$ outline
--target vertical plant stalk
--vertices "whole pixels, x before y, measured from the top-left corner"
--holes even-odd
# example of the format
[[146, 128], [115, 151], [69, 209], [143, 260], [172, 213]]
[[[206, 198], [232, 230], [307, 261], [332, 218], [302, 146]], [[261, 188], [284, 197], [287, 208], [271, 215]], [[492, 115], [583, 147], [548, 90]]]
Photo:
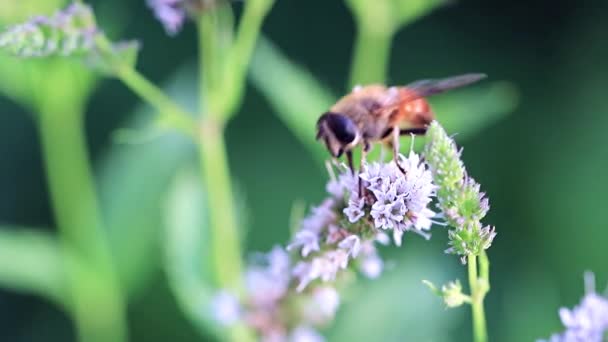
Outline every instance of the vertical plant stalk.
[[230, 175], [222, 127], [209, 119], [203, 119], [201, 126], [201, 141], [199, 149], [202, 174], [206, 192], [208, 196], [209, 216], [211, 231], [211, 248], [213, 259], [213, 267], [217, 285], [222, 288], [240, 293], [242, 284], [241, 278], [242, 270], [242, 264], [240, 240], [238, 230]]
[[355, 44], [349, 84], [351, 88], [357, 85], [363, 85], [373, 83], [381, 83], [385, 82], [389, 64], [392, 39], [394, 34], [390, 31], [387, 32], [368, 28], [367, 25], [359, 24]]
[[60, 231], [64, 252], [68, 281], [72, 294], [71, 301], [68, 305], [75, 320], [80, 340], [88, 342], [126, 341], [127, 337], [124, 302], [107, 243], [98, 207], [97, 198], [87, 154], [82, 111], [81, 105], [73, 105], [59, 99], [55, 101], [47, 101], [40, 109], [39, 128], [53, 208]]
[[473, 330], [473, 340], [476, 342], [487, 342], [487, 333], [485, 315], [483, 303], [485, 295], [488, 290], [487, 284], [489, 284], [488, 273], [489, 265], [485, 250], [479, 258], [480, 269], [479, 276], [478, 275], [477, 255], [472, 254], [468, 255], [468, 277], [471, 294], [472, 322]]
[[[224, 128], [230, 117], [234, 115], [242, 98], [247, 69], [264, 18], [272, 6], [273, 0], [252, 0], [246, 2], [243, 14], [236, 37], [225, 37], [226, 33], [232, 35], [232, 15], [230, 7], [223, 7], [201, 14], [197, 21], [199, 50], [199, 109], [201, 118], [199, 148], [202, 177], [208, 198], [209, 222], [211, 233], [211, 253], [215, 280], [218, 287], [239, 294], [243, 293], [243, 275], [241, 240], [240, 238], [224, 136]], [[241, 341], [254, 341], [253, 333], [244, 326], [238, 326], [229, 330], [230, 340]]]

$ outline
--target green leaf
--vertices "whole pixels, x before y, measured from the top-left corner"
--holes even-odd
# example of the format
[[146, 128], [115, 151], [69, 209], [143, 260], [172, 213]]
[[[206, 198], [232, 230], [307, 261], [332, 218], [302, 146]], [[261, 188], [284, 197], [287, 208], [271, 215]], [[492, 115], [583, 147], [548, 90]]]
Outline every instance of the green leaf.
[[195, 167], [183, 169], [176, 177], [169, 194], [165, 211], [166, 228], [164, 232], [164, 264], [170, 286], [183, 312], [200, 331], [219, 333], [216, 323], [214, 324], [210, 305], [214, 292], [211, 283], [210, 252], [203, 246], [207, 245], [209, 231], [205, 200], [201, 182]]
[[67, 303], [67, 293], [65, 280], [64, 267], [62, 259], [62, 252], [57, 241], [49, 234], [31, 229], [19, 227], [0, 227], [0, 285], [22, 293], [33, 293], [47, 298], [59, 304]]
[[[160, 262], [160, 245], [162, 229], [162, 211], [165, 195], [174, 174], [187, 160], [194, 158], [195, 152], [192, 143], [185, 137], [172, 133], [167, 133], [167, 129], [156, 124], [153, 110], [147, 106], [143, 106], [134, 113], [126, 125], [130, 127], [120, 131], [120, 142], [112, 145], [107, 154], [103, 158], [99, 177], [101, 202], [109, 232], [110, 240], [123, 286], [133, 293], [147, 284]], [[196, 108], [196, 73], [190, 65], [180, 69], [172, 79], [167, 82], [166, 90], [174, 99], [187, 108]]]
[[303, 144], [322, 160], [326, 158], [327, 154], [319, 143], [315, 141], [315, 129], [317, 118], [335, 102], [336, 98], [329, 90], [312, 76], [309, 72], [293, 63], [273, 44], [269, 40], [261, 38], [251, 64], [250, 78], [254, 85], [263, 95], [273, 108], [275, 113]]

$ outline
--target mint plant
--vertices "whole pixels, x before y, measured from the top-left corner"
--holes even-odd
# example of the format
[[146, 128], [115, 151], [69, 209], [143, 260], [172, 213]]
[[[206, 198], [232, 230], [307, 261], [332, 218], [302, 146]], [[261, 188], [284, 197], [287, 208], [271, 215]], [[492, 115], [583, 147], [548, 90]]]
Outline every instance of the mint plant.
[[[342, 290], [361, 275], [373, 279], [380, 277], [386, 264], [377, 250], [391, 243], [401, 247], [405, 233], [415, 233], [428, 240], [432, 225], [449, 225], [450, 253], [457, 254], [468, 264], [470, 294], [464, 294], [458, 280], [435, 290], [449, 306], [472, 304], [475, 341], [487, 340], [482, 302], [489, 289], [489, 264], [486, 253], [495, 235], [493, 228], [480, 224], [489, 207], [479, 185], [467, 176], [454, 143], [437, 121], [431, 125], [422, 154], [413, 149], [399, 157], [407, 172], [403, 175], [393, 163], [378, 159], [365, 165], [361, 174], [351, 175], [343, 164], [332, 164], [326, 199], [301, 221], [291, 240], [264, 254], [258, 254], [246, 265], [241, 242], [242, 232], [224, 138], [227, 124], [239, 111], [248, 77], [274, 108], [277, 115], [320, 163], [328, 157], [314, 141], [314, 122], [336, 96], [311, 75], [287, 59], [269, 40], [260, 37], [262, 23], [274, 4], [273, 0], [246, 0], [237, 22], [230, 1], [212, 0], [147, 0], [147, 5], [169, 35], [178, 39], [180, 30], [189, 23], [196, 25], [198, 50], [197, 109], [187, 108], [138, 71], [139, 41], [110, 39], [98, 22], [95, 11], [81, 0], [66, 5], [47, 16], [37, 16], [5, 29], [0, 35], [0, 74], [12, 76], [10, 85], [0, 82], [0, 91], [31, 111], [40, 134], [53, 208], [59, 231], [59, 238], [34, 232], [12, 236], [0, 231], [0, 246], [19, 258], [32, 258], [46, 269], [5, 267], [0, 263], [0, 283], [16, 290], [33, 292], [51, 299], [71, 315], [81, 341], [128, 341], [126, 310], [129, 295], [121, 260], [115, 253], [106, 218], [102, 213], [85, 142], [84, 121], [87, 100], [102, 77], [116, 78], [157, 112], [153, 124], [161, 132], [178, 132], [195, 147], [200, 173], [194, 182], [189, 175], [178, 174], [169, 194], [163, 243], [165, 270], [180, 308], [200, 332], [235, 341], [268, 340], [323, 341], [323, 331], [339, 312]], [[392, 37], [402, 28], [442, 4], [438, 1], [381, 0], [373, 2], [348, 0], [358, 28], [349, 84], [386, 82]], [[510, 111], [515, 101], [510, 87], [495, 83], [485, 92], [470, 90], [443, 103], [465, 113], [449, 125], [450, 132], [465, 131], [473, 118], [478, 128]], [[366, 196], [358, 194], [359, 178], [364, 184]]]

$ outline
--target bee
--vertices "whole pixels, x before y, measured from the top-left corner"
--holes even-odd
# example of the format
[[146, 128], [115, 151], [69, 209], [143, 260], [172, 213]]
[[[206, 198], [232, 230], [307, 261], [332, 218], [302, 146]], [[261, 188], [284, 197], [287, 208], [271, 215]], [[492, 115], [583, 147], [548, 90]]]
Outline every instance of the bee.
[[361, 162], [360, 168], [365, 162], [366, 155], [371, 148], [371, 143], [382, 142], [392, 145], [393, 159], [401, 172], [406, 173], [398, 161], [399, 145], [399, 136], [404, 135], [421, 135], [426, 133], [427, 126], [434, 120], [434, 114], [425, 97], [468, 85], [485, 78], [486, 74], [472, 73], [441, 79], [433, 79], [416, 81], [405, 86], [386, 86], [378, 84], [355, 87], [352, 92], [343, 97], [318, 119], [316, 139], [324, 142], [331, 155], [335, 158], [339, 158], [345, 153], [350, 170], [355, 174], [355, 169], [353, 163], [353, 148], [362, 145]]

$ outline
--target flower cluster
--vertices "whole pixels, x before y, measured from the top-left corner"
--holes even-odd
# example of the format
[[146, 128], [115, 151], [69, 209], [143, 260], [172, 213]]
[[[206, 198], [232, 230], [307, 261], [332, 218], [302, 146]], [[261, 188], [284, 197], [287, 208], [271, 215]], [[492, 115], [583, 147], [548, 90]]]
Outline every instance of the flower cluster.
[[174, 36], [179, 33], [189, 15], [195, 16], [217, 4], [221, 0], [147, 0], [148, 7], [153, 11], [158, 21], [160, 21], [168, 35]]
[[456, 147], [454, 142], [437, 122], [433, 122], [428, 129], [429, 142], [425, 148], [425, 158], [433, 173], [433, 179], [438, 188], [437, 195], [439, 206], [448, 224], [454, 228], [449, 232], [450, 246], [446, 252], [460, 255], [464, 258], [469, 255], [478, 255], [484, 250], [489, 248], [496, 234], [493, 226], [482, 226], [481, 221], [489, 211], [489, 203], [484, 193], [480, 191], [480, 186], [475, 180], [468, 176], [460, 157], [461, 153]]
[[602, 342], [607, 338], [608, 330], [608, 299], [599, 295], [592, 290], [587, 292], [580, 304], [572, 309], [562, 308], [559, 311], [559, 315], [562, 322], [566, 329], [563, 333], [554, 335], [548, 340], [552, 342]]
[[[395, 163], [384, 164], [374, 163], [368, 166], [360, 177], [365, 181], [364, 187], [372, 193], [372, 198], [367, 197], [371, 216], [374, 220], [375, 227], [385, 230], [392, 229], [396, 245], [401, 245], [401, 237], [405, 231], [414, 231], [429, 239], [428, 231], [433, 223], [432, 218], [437, 214], [427, 207], [435, 194], [436, 187], [433, 183], [432, 174], [420, 160], [419, 156], [412, 151], [407, 159], [400, 156], [399, 164], [407, 171], [403, 175]], [[349, 206], [344, 212], [351, 211], [353, 207], [357, 209], [365, 203], [357, 203], [356, 198], [350, 197]], [[351, 222], [355, 222], [359, 218], [350, 216]]]
[[276, 246], [270, 253], [257, 258], [246, 272], [246, 295], [239, 306], [234, 298], [227, 298], [224, 293], [218, 294], [217, 300], [221, 305], [212, 306], [216, 317], [225, 324], [234, 324], [236, 312], [241, 322], [256, 330], [264, 341], [323, 341], [322, 337], [315, 329], [326, 325], [333, 320], [340, 303], [338, 288], [350, 279], [355, 270], [370, 278], [377, 278], [382, 272], [384, 263], [376, 250], [376, 243], [385, 244], [391, 243], [387, 232], [392, 233], [396, 245], [400, 245], [403, 233], [410, 230], [428, 237], [435, 213], [428, 208], [436, 189], [430, 172], [417, 154], [411, 152], [407, 158], [400, 155], [399, 162], [406, 172], [402, 173], [394, 162], [384, 163], [372, 163], [365, 165], [360, 177], [356, 177], [343, 165], [337, 166], [341, 173], [326, 185], [330, 196], [318, 206], [313, 208], [310, 215], [302, 220], [300, 228], [285, 249]]
[[37, 16], [24, 23], [13, 26], [0, 35], [0, 47], [20, 57], [43, 57], [53, 55], [59, 55], [66, 56], [87, 53], [94, 47], [94, 40], [99, 33], [93, 13], [90, 7], [81, 3], [74, 3], [50, 16]]

